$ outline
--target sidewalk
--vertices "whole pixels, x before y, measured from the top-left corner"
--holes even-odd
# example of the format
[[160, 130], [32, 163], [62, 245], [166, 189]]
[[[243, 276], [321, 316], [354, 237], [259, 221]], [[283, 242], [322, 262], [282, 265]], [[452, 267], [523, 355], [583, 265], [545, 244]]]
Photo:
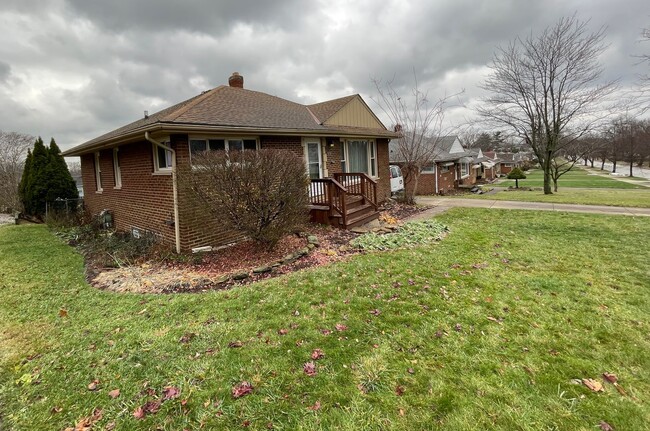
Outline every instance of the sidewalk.
[[414, 219], [420, 219], [427, 218], [445, 211], [450, 208], [455, 207], [469, 207], [478, 208], [531, 210], [585, 213], [613, 215], [644, 216], [650, 217], [650, 208], [639, 208], [608, 206], [567, 204], [509, 201], [485, 200], [455, 198], [435, 197], [417, 197], [418, 204], [433, 205], [434, 207], [415, 216]]

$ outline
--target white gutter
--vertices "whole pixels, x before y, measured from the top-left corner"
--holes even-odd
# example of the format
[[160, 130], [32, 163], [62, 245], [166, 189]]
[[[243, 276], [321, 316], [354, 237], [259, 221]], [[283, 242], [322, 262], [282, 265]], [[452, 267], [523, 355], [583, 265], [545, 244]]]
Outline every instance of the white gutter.
[[168, 147], [150, 137], [148, 130], [145, 133], [145, 139], [157, 147], [170, 151], [172, 154], [172, 171], [173, 200], [174, 218], [175, 238], [176, 252], [179, 253], [181, 252], [180, 236], [179, 217], [178, 199], [177, 174], [176, 168], [177, 164], [176, 159], [176, 151], [170, 147]]

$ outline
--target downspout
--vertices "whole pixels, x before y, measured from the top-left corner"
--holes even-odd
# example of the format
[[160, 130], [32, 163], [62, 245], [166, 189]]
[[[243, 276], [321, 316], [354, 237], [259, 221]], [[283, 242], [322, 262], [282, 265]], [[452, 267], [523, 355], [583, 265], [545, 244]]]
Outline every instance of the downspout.
[[172, 155], [172, 177], [173, 199], [174, 220], [176, 252], [181, 253], [180, 233], [179, 218], [178, 193], [177, 180], [177, 172], [176, 151], [170, 147], [168, 147], [150, 137], [148, 130], [145, 133], [145, 139], [157, 147], [162, 148], [165, 150], [171, 151]]
[[434, 165], [435, 175], [435, 194], [438, 195], [439, 193], [439, 186], [438, 181], [439, 171], [437, 163], [434, 162], [433, 167]]

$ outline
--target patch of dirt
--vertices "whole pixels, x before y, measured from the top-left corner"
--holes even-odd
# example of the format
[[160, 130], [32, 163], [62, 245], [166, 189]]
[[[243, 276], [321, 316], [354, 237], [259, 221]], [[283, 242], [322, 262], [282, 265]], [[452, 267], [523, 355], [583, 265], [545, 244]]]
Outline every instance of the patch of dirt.
[[410, 205], [402, 204], [398, 202], [390, 202], [383, 205], [380, 209], [380, 218], [385, 218], [391, 217], [397, 220], [403, 220], [427, 210], [431, 209], [433, 207], [428, 205]]
[[[251, 241], [246, 241], [218, 250], [201, 254], [186, 255], [181, 259], [164, 262], [149, 262], [137, 265], [112, 269], [87, 268], [89, 282], [98, 288], [117, 292], [152, 293], [201, 292], [209, 290], [229, 289], [236, 285], [247, 284], [308, 268], [326, 265], [362, 252], [349, 246], [349, 242], [361, 234], [328, 226], [312, 224], [308, 229], [308, 233], [287, 235], [271, 250], [264, 250]], [[430, 209], [430, 206], [414, 206], [395, 203], [391, 203], [381, 208], [380, 221], [382, 225], [392, 225], [399, 224], [401, 220]], [[286, 257], [307, 248], [309, 235], [318, 238], [318, 244], [307, 254], [287, 261]], [[264, 272], [255, 272], [261, 268], [266, 268]]]

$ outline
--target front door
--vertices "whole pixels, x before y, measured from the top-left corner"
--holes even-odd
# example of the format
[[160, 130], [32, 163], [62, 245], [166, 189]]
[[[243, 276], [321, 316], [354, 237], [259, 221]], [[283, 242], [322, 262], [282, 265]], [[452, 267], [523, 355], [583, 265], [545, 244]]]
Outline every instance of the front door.
[[[311, 180], [323, 178], [323, 172], [321, 150], [321, 144], [319, 140], [315, 140], [313, 141], [307, 141], [305, 144], [307, 169], [309, 177]], [[321, 183], [311, 183], [309, 189], [310, 197], [321, 196], [325, 195], [324, 185]]]

